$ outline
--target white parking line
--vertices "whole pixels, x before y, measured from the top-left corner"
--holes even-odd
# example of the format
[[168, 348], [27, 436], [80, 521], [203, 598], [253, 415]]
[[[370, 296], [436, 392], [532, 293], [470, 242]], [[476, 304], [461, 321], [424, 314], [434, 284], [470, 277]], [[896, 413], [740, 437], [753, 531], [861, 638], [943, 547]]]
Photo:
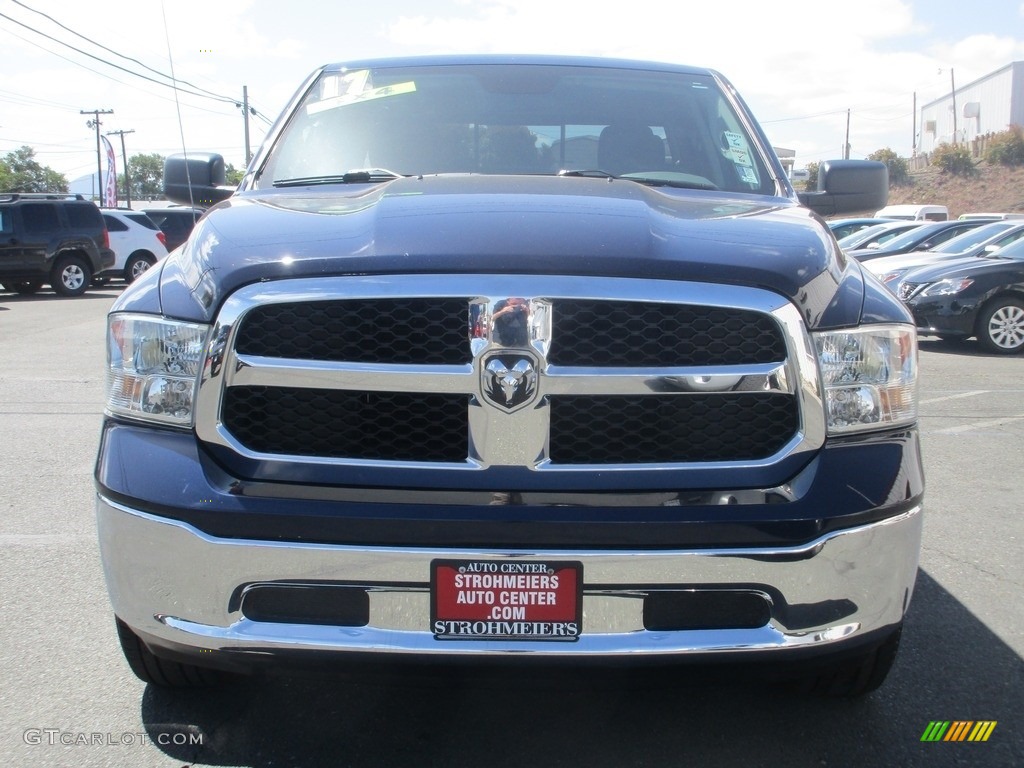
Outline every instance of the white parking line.
[[1016, 416], [1006, 417], [952, 427], [937, 430], [932, 434], [942, 434], [947, 435], [964, 433], [995, 426], [1000, 426], [1015, 422], [1024, 421], [1024, 414]]
[[991, 392], [987, 390], [978, 390], [929, 399], [920, 401], [921, 405], [936, 403], [965, 398], [980, 395], [988, 394]]
[[94, 544], [96, 540], [95, 535], [83, 534], [26, 534], [6, 533], [0, 535], [0, 548], [19, 546], [30, 547], [43, 547], [77, 545], [85, 543]]

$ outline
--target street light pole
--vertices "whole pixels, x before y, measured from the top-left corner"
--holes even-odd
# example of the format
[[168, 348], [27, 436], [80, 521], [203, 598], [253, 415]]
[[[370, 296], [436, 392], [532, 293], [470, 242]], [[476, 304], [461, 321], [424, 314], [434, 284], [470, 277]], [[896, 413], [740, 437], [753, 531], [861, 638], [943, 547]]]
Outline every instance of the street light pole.
[[130, 179], [126, 154], [124, 135], [127, 133], [134, 133], [134, 129], [127, 130], [109, 131], [107, 135], [120, 135], [122, 150], [122, 157], [124, 169], [125, 186], [126, 204], [129, 209], [131, 208]]
[[80, 110], [80, 114], [87, 115], [93, 115], [94, 119], [87, 122], [87, 126], [95, 128], [96, 138], [97, 166], [97, 190], [100, 187], [102, 175], [100, 139], [100, 130], [101, 122], [98, 115], [105, 114], [113, 114], [113, 110], [108, 109], [104, 110], [98, 109], [93, 110]]

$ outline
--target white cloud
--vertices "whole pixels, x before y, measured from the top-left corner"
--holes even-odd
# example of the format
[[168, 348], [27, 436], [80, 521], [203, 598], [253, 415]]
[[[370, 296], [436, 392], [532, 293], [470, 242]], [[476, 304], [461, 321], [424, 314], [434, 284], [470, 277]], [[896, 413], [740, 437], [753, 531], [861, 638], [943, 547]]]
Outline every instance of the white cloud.
[[[970, 11], [972, 20], [990, 14], [995, 21], [985, 35], [958, 34], [957, 25], [937, 14], [933, 0], [862, 0], [855, 7], [814, 0], [739, 0], [715, 4], [690, 0], [635, 0], [612, 9], [593, 0], [384, 0], [361, 4], [263, 0], [178, 0], [166, 3], [104, 0], [102, 13], [94, 6], [47, 0], [30, 2], [76, 30], [154, 68], [169, 73], [168, 36], [177, 78], [240, 101], [244, 84], [254, 106], [273, 118], [314, 67], [332, 60], [428, 53], [511, 52], [626, 57], [706, 66], [723, 72], [744, 96], [774, 142], [797, 150], [800, 163], [835, 155], [842, 145], [849, 108], [854, 157], [888, 145], [901, 154], [910, 153], [914, 93], [920, 105], [947, 92], [951, 66], [960, 85], [1024, 57], [1024, 38], [1004, 22], [1013, 11], [996, 12], [983, 3]], [[173, 92], [90, 61], [51, 42], [40, 44], [103, 73], [98, 75], [10, 35], [40, 39], [6, 22], [0, 25], [0, 69], [19, 75], [5, 80], [0, 89], [48, 99], [54, 106], [13, 104], [1, 98], [0, 154], [14, 141], [67, 143], [75, 135], [88, 165], [90, 137], [77, 110], [102, 106], [117, 110], [109, 128], [135, 128], [128, 151], [163, 151], [180, 143]], [[235, 165], [241, 164], [241, 116], [234, 106], [182, 95], [186, 139], [197, 148], [224, 151]], [[75, 38], [12, 3], [2, 11], [70, 42]], [[83, 162], [56, 149], [43, 161], [81, 166]], [[261, 140], [264, 122], [251, 122], [253, 143]], [[1024, 2], [1012, 5], [1024, 15]]]

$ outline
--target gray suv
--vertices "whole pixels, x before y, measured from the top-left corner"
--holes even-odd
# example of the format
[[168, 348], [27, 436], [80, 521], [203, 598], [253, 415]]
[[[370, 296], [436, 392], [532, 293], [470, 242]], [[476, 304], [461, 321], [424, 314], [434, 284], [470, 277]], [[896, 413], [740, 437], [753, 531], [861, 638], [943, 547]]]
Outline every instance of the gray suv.
[[8, 193], [0, 195], [0, 280], [6, 288], [24, 294], [32, 294], [48, 283], [60, 296], [79, 296], [86, 291], [94, 275], [114, 265], [115, 256], [109, 245], [109, 236], [99, 208], [81, 195]]

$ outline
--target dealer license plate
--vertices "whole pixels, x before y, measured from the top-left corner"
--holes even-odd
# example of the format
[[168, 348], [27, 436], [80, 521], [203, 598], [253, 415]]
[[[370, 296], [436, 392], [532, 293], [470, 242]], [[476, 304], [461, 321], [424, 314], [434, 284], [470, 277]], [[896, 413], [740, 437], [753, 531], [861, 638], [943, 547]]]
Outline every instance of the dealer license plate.
[[578, 562], [523, 561], [519, 560], [434, 560], [431, 565], [431, 629], [437, 639], [449, 639], [574, 641], [580, 636], [582, 612], [582, 564]]

